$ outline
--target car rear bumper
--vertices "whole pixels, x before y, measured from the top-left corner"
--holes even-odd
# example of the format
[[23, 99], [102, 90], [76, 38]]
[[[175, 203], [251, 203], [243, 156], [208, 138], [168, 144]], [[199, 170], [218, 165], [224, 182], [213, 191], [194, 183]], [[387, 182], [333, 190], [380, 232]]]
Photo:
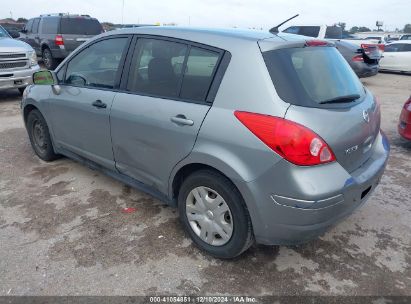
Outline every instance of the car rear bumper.
[[353, 62], [351, 65], [353, 69], [359, 78], [363, 78], [373, 76], [377, 74], [379, 70], [379, 64], [371, 65], [364, 62]]
[[387, 138], [382, 134], [377, 137], [373, 155], [356, 171], [349, 173], [337, 163], [313, 167], [301, 167], [293, 165], [285, 161], [279, 163], [255, 181], [241, 184], [239, 188], [244, 197], [251, 215], [256, 242], [269, 245], [296, 244], [306, 242], [324, 233], [328, 228], [349, 215], [357, 208], [366, 202], [378, 184], [385, 168], [389, 153], [389, 144]]
[[51, 51], [53, 58], [59, 59], [63, 59], [67, 57], [70, 53], [70, 51], [69, 51], [64, 48], [53, 48], [55, 49], [51, 49]]
[[31, 84], [32, 84], [32, 75], [36, 72], [40, 70], [39, 64], [28, 69], [11, 71], [4, 72], [0, 72], [0, 90], [14, 88], [23, 88]]

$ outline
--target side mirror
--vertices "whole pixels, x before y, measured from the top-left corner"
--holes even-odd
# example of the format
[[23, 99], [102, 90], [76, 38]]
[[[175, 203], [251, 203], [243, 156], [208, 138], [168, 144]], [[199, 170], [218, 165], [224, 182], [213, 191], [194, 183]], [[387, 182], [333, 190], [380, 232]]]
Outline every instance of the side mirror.
[[52, 71], [44, 70], [46, 71], [40, 71], [33, 74], [33, 83], [37, 85], [56, 85], [57, 83], [56, 77]]
[[9, 32], [10, 36], [15, 39], [20, 37], [20, 34], [16, 31], [12, 30], [10, 31]]

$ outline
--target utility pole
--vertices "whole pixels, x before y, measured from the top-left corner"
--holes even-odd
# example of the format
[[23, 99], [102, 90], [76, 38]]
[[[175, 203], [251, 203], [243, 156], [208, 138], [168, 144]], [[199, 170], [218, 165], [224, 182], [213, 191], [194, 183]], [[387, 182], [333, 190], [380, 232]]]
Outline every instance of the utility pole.
[[125, 0], [122, 0], [122, 24], [124, 24], [124, 12]]

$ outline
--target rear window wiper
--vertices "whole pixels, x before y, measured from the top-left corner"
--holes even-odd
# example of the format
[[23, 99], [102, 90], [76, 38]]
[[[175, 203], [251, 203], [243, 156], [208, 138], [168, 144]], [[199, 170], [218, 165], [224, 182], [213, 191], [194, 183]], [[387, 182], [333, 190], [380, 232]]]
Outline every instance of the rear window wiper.
[[350, 94], [352, 95], [348, 95], [340, 96], [335, 98], [329, 99], [319, 102], [321, 104], [327, 104], [338, 103], [342, 103], [351, 102], [361, 97], [360, 96], [359, 94]]

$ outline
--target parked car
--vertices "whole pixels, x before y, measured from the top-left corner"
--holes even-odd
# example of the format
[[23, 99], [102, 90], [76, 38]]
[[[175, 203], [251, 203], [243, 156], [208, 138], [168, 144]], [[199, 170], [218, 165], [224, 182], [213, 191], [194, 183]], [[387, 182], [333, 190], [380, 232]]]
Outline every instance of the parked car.
[[399, 134], [404, 138], [408, 140], [411, 140], [411, 95], [408, 100], [405, 103], [402, 109], [399, 122], [398, 129]]
[[255, 241], [264, 244], [296, 244], [315, 238], [335, 223], [350, 214], [367, 200], [375, 189], [383, 173], [389, 154], [389, 143], [380, 130], [380, 109], [371, 93], [361, 83], [348, 64], [332, 44], [299, 36], [252, 31], [162, 27], [142, 27], [119, 31], [111, 31], [96, 37], [80, 47], [61, 63], [55, 72], [43, 71], [34, 75], [35, 85], [26, 90], [22, 100], [22, 113], [33, 149], [42, 160], [51, 161], [62, 155], [81, 161], [178, 208], [182, 224], [196, 244], [211, 255], [221, 258], [232, 258], [246, 250]]
[[411, 72], [411, 40], [400, 40], [386, 45], [385, 51], [383, 56], [380, 61], [380, 69], [386, 71], [407, 72]]
[[40, 70], [35, 52], [29, 45], [21, 41], [13, 39], [4, 28], [0, 26], [0, 90], [14, 88], [18, 89], [21, 93], [24, 91], [25, 87], [32, 83], [32, 74]]
[[377, 46], [371, 45], [366, 48], [360, 48], [356, 45], [350, 42], [342, 41], [334, 41], [336, 46], [339, 51], [347, 61], [358, 77], [362, 78], [377, 75], [379, 68], [379, 62], [381, 55]]
[[343, 31], [341, 27], [337, 26], [329, 26], [322, 24], [324, 25], [294, 25], [287, 28], [282, 32], [287, 33], [294, 34], [321, 39], [326, 39], [333, 40], [338, 39], [338, 40], [350, 42], [362, 48], [366, 48], [368, 46], [377, 46], [383, 53], [384, 49], [384, 45], [382, 42], [382, 38], [378, 37], [369, 37], [365, 39], [343, 37]]
[[66, 57], [79, 46], [90, 38], [103, 32], [103, 28], [97, 19], [92, 18], [88, 15], [73, 15], [61, 14], [40, 15], [42, 16], [35, 18], [29, 20], [21, 32], [21, 39], [32, 46], [35, 50], [38, 56], [41, 56], [47, 69], [54, 69], [62, 59]]
[[404, 34], [406, 35], [402, 35], [400, 39], [401, 40], [411, 40], [411, 34]]

